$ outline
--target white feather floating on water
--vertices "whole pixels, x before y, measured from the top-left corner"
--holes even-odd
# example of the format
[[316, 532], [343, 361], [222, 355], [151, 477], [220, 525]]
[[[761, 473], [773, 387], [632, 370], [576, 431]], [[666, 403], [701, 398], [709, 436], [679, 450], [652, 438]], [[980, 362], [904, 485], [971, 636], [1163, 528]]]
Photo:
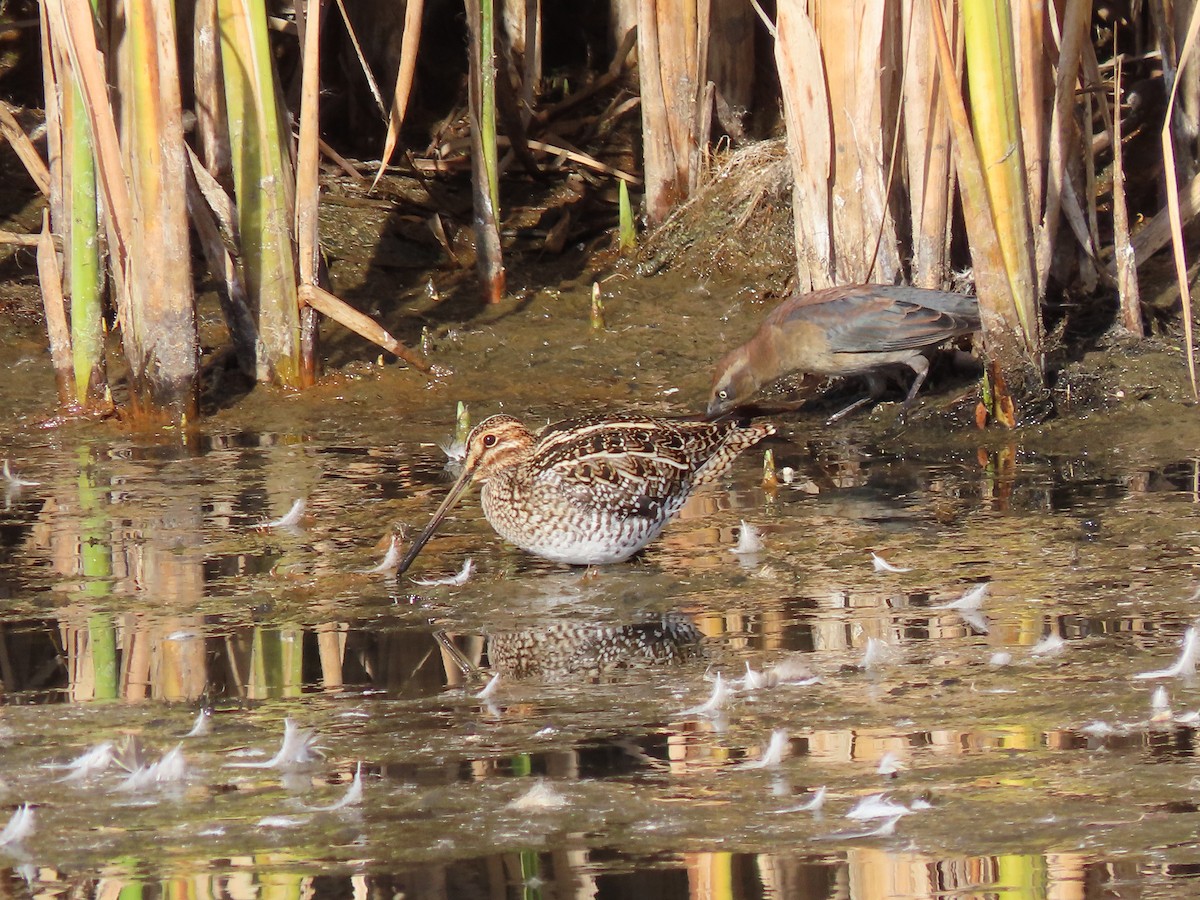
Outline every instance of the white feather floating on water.
[[877, 828], [876, 828], [860, 835], [860, 837], [887, 837], [895, 834], [896, 827], [901, 818], [899, 814], [880, 824]]
[[826, 786], [820, 786], [810, 797], [806, 802], [795, 806], [775, 811], [777, 814], [781, 814], [810, 811], [817, 812], [823, 807], [826, 796], [827, 790]]
[[877, 818], [892, 818], [910, 814], [911, 810], [907, 806], [894, 802], [881, 793], [864, 797], [846, 814], [847, 818], [862, 820]]
[[284, 816], [268, 816], [258, 820], [257, 827], [264, 828], [286, 828], [297, 827], [306, 823], [310, 820], [306, 817]]
[[856, 840], [875, 837], [888, 837], [894, 835], [897, 824], [902, 817], [901, 813], [886, 820], [876, 828], [865, 831], [842, 831], [829, 834], [817, 835], [813, 840], [822, 841], [837, 840], [841, 841], [850, 840]]
[[304, 515], [306, 505], [306, 501], [303, 497], [295, 501], [287, 514], [280, 518], [263, 523], [260, 527], [263, 529], [286, 528], [292, 528], [298, 525]]
[[738, 690], [748, 693], [785, 686], [807, 686], [820, 682], [819, 678], [799, 653], [788, 656], [760, 672], [753, 669], [747, 660], [745, 676], [741, 679], [735, 679], [731, 685]]
[[149, 788], [182, 782], [186, 779], [187, 767], [181, 744], [177, 745], [166, 753], [158, 762], [135, 769], [115, 788], [120, 791], [140, 792]]
[[789, 748], [789, 739], [788, 732], [784, 729], [776, 729], [772, 733], [769, 743], [759, 759], [741, 762], [737, 768], [750, 769], [756, 769], [777, 767], [787, 755]]
[[739, 534], [738, 544], [730, 551], [738, 556], [745, 556], [758, 554], [763, 550], [764, 546], [760, 533], [756, 527], [741, 519]]
[[681, 716], [714, 716], [728, 705], [732, 690], [719, 672], [715, 678], [713, 691], [706, 702], [698, 706], [687, 709], [678, 714]]
[[1165, 687], [1160, 685], [1154, 691], [1151, 698], [1151, 722], [1161, 722], [1170, 720], [1172, 716], [1168, 692]]
[[1030, 648], [1030, 653], [1035, 656], [1044, 657], [1056, 655], [1062, 652], [1066, 649], [1066, 641], [1058, 635], [1050, 634], [1044, 637]]
[[801, 654], [796, 653], [784, 658], [765, 671], [766, 686], [771, 688], [781, 686], [805, 687], [816, 683], [821, 680], [812, 670], [808, 663]]
[[227, 763], [229, 767], [246, 768], [281, 768], [304, 764], [315, 761], [323, 756], [317, 744], [317, 734], [314, 729], [300, 728], [291, 718], [286, 718], [284, 723], [285, 729], [280, 748], [276, 755], [269, 760], [262, 762], [243, 762]]
[[498, 690], [501, 679], [501, 674], [495, 673], [485, 687], [475, 694], [475, 699], [488, 700], [494, 696]]
[[401, 558], [399, 536], [393, 533], [391, 537], [388, 550], [383, 560], [376, 566], [366, 570], [366, 574], [375, 574], [391, 572], [398, 569]]
[[453, 463], [457, 464], [462, 463], [465, 458], [467, 449], [465, 441], [459, 440], [452, 437], [448, 437], [436, 443], [440, 450], [441, 449], [447, 458], [448, 463]]
[[13, 813], [8, 822], [0, 833], [0, 847], [7, 847], [19, 844], [33, 832], [35, 821], [34, 809], [30, 804], [26, 803], [18, 807]]
[[32, 486], [38, 486], [40, 482], [24, 479], [12, 472], [10, 468], [10, 464], [8, 459], [3, 459], [2, 472], [4, 480], [10, 487], [18, 489], [23, 487]]
[[1173, 665], [1166, 669], [1150, 671], [1134, 675], [1134, 679], [1161, 679], [1179, 677], [1189, 677], [1196, 674], [1197, 662], [1200, 657], [1200, 638], [1198, 634], [1197, 627], [1193, 625], [1186, 630], [1182, 643], [1182, 647], [1179, 657]]
[[904, 767], [896, 753], [892, 751], [888, 751], [880, 759], [877, 769], [877, 774], [887, 777], [895, 777]]
[[47, 764], [42, 768], [55, 769], [65, 769], [70, 770], [59, 782], [67, 782], [81, 780], [107, 769], [115, 760], [113, 743], [105, 741], [92, 747], [67, 764]]
[[745, 664], [746, 670], [746, 674], [740, 679], [733, 679], [731, 685], [738, 690], [749, 693], [753, 693], [767, 686], [767, 680], [765, 672], [760, 672], [752, 668], [748, 660]]
[[889, 562], [877, 554], [873, 552], [871, 554], [872, 564], [875, 572], [882, 573], [906, 573], [911, 571], [911, 568], [897, 566]]
[[877, 668], [882, 665], [891, 662], [895, 655], [895, 649], [884, 640], [869, 636], [861, 665], [863, 669], [869, 670]]
[[977, 611], [982, 608], [983, 602], [990, 588], [989, 583], [984, 582], [974, 586], [955, 601], [931, 607], [933, 609], [941, 609]]
[[306, 811], [319, 812], [333, 812], [358, 803], [363, 799], [362, 763], [359, 762], [353, 779], [342, 797], [337, 801], [331, 804], [323, 806], [306, 807]]
[[473, 574], [474, 566], [473, 557], [466, 560], [457, 574], [437, 579], [425, 579], [411, 578], [412, 583], [425, 587], [444, 586], [460, 586], [466, 583]]
[[540, 779], [525, 793], [507, 804], [507, 808], [522, 810], [545, 810], [562, 808], [568, 804], [566, 798]]
[[205, 735], [209, 733], [211, 729], [211, 710], [206, 708], [198, 713], [191, 728], [185, 737], [196, 737]]

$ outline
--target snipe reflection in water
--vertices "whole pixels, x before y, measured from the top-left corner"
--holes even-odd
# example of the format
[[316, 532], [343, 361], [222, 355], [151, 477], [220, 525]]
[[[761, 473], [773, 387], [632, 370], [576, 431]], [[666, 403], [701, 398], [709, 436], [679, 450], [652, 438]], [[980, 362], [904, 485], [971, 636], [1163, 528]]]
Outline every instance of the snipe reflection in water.
[[667, 613], [654, 621], [614, 625], [565, 622], [525, 630], [490, 633], [487, 637], [487, 653], [490, 666], [499, 673], [516, 678], [545, 678], [572, 675], [595, 677], [616, 669], [639, 665], [681, 662], [701, 655], [703, 634], [688, 617]]

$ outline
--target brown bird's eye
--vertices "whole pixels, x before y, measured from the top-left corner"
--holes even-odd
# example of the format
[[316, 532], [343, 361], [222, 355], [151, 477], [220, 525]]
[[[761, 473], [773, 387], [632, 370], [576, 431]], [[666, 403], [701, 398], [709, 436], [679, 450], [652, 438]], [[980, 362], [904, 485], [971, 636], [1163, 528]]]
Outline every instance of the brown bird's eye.
[[718, 395], [719, 399], [723, 400], [727, 400], [729, 397], [728, 390], [723, 389], [718, 391]]
[[495, 434], [488, 434], [484, 436], [483, 441], [484, 446], [487, 448], [493, 447], [497, 443], [497, 438]]

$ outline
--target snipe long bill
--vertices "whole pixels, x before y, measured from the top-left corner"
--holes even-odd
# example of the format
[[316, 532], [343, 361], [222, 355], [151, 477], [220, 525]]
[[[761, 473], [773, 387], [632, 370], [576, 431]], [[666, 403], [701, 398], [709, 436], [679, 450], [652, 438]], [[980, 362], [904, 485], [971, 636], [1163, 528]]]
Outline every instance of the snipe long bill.
[[776, 430], [769, 424], [743, 426], [731, 421], [713, 422], [675, 421], [634, 417], [603, 417], [568, 420], [545, 427], [536, 437], [516, 418], [497, 414], [478, 424], [468, 436], [462, 472], [422, 533], [415, 540], [399, 566], [398, 575], [406, 571], [468, 486], [474, 482], [482, 483], [481, 502], [485, 518], [502, 537], [526, 551], [552, 561], [577, 565], [603, 564], [627, 560], [654, 539], [697, 487], [713, 482], [727, 471], [738, 454]]

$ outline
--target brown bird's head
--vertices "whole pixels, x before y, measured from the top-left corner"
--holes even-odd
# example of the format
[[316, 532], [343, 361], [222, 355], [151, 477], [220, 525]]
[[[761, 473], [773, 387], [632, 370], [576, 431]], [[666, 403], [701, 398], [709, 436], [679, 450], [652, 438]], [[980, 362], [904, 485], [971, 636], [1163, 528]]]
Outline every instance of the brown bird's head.
[[508, 415], [495, 415], [483, 421], [472, 430], [467, 439], [463, 467], [458, 478], [422, 533], [416, 538], [399, 566], [397, 576], [405, 572], [434, 533], [445, 516], [472, 482], [484, 482], [497, 471], [519, 463], [528, 454], [534, 443], [534, 437], [520, 421]]
[[750, 357], [748, 346], [744, 345], [729, 352], [717, 364], [713, 379], [707, 411], [710, 417], [725, 413], [752, 397], [760, 388], [761, 384]]

